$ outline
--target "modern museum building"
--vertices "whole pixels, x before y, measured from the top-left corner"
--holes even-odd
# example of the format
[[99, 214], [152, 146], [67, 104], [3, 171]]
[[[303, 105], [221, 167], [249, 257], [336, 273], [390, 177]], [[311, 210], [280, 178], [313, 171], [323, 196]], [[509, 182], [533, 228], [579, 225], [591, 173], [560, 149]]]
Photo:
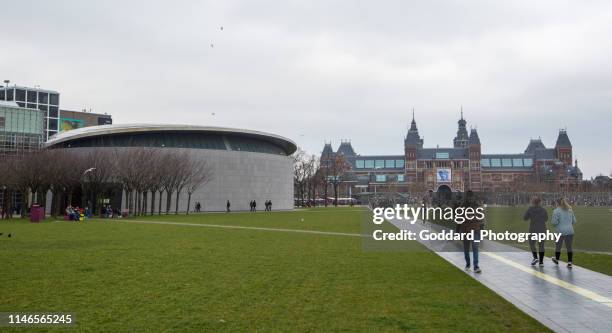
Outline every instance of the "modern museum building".
[[[133, 125], [107, 125], [82, 128], [59, 133], [51, 138], [46, 144], [47, 149], [68, 149], [72, 152], [81, 152], [91, 154], [104, 151], [128, 150], [136, 148], [152, 148], [165, 149], [188, 153], [192, 159], [204, 160], [211, 173], [210, 180], [191, 195], [191, 211], [195, 202], [200, 202], [202, 211], [226, 211], [226, 201], [230, 201], [232, 210], [248, 210], [251, 201], [256, 200], [258, 209], [263, 210], [264, 201], [271, 200], [274, 210], [285, 210], [293, 208], [293, 162], [291, 156], [297, 148], [295, 143], [289, 139], [276, 135], [257, 131], [217, 127], [182, 125], [131, 124]], [[180, 200], [179, 212], [187, 210], [187, 200]], [[125, 208], [125, 197], [121, 205]], [[161, 167], [152, 164], [151, 168]], [[175, 206], [173, 200], [172, 205], [173, 211]]]

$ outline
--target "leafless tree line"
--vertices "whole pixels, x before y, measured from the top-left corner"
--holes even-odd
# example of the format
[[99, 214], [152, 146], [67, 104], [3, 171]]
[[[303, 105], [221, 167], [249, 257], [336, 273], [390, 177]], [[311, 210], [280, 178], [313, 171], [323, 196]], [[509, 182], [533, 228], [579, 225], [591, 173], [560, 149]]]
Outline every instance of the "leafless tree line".
[[101, 214], [103, 207], [101, 199], [113, 196], [118, 189], [126, 194], [127, 212], [131, 215], [139, 215], [154, 214], [157, 206], [157, 214], [162, 214], [162, 196], [166, 194], [165, 214], [171, 213], [171, 200], [175, 198], [174, 214], [178, 214], [181, 193], [187, 193], [187, 214], [190, 210], [192, 194], [212, 179], [212, 171], [206, 161], [194, 158], [188, 152], [159, 148], [130, 148], [128, 149], [112, 149], [87, 152], [68, 149], [42, 150], [19, 156], [12, 156], [0, 161], [0, 185], [3, 201], [0, 205], [8, 218], [15, 209], [12, 205], [12, 198], [15, 193], [20, 193], [24, 201], [19, 212], [22, 217], [26, 217], [28, 207], [34, 204], [45, 205], [47, 192], [51, 192], [53, 197], [51, 211], [52, 216], [62, 215], [65, 207], [72, 204], [74, 193], [81, 193], [81, 203], [86, 203], [95, 215]]
[[298, 148], [293, 157], [294, 161], [293, 165], [294, 185], [297, 200], [300, 205], [304, 206], [306, 202], [314, 202], [317, 196], [323, 196], [325, 206], [327, 206], [328, 191], [331, 186], [334, 196], [334, 204], [338, 205], [339, 186], [344, 180], [346, 171], [349, 169], [348, 163], [342, 154], [336, 154], [325, 156], [321, 159], [314, 155], [308, 155], [302, 150]]
[[296, 197], [301, 206], [305, 206], [306, 201], [312, 201], [315, 199], [317, 186], [320, 184], [320, 180], [318, 176], [319, 160], [313, 155], [307, 155], [303, 150], [298, 148], [298, 149], [293, 156], [294, 163], [293, 164], [294, 186]]

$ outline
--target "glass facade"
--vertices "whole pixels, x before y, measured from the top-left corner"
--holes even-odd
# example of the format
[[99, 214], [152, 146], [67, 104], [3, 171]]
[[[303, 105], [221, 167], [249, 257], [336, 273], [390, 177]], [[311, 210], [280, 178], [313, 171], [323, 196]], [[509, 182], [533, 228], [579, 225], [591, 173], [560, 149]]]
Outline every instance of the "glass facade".
[[0, 94], [0, 100], [12, 101], [15, 100], [20, 107], [44, 111], [45, 117], [48, 120], [44, 129], [44, 135], [45, 141], [50, 136], [58, 132], [59, 130], [59, 94], [35, 88], [17, 87], [5, 87]]
[[404, 160], [396, 160], [396, 163], [395, 161], [396, 168], [404, 168], [405, 162]]
[[17, 107], [0, 105], [0, 156], [15, 155], [38, 149], [43, 141], [43, 135], [44, 113], [38, 110], [25, 110]]
[[378, 175], [378, 173], [375, 177], [376, 182], [386, 182], [387, 176], [383, 174], [384, 175]]

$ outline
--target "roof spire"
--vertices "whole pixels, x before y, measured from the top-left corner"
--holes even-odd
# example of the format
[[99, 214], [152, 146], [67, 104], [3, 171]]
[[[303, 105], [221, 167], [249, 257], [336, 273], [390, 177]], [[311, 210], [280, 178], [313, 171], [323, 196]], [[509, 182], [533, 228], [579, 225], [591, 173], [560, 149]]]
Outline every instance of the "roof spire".
[[463, 119], [463, 109], [461, 104], [460, 108], [461, 112], [461, 119]]

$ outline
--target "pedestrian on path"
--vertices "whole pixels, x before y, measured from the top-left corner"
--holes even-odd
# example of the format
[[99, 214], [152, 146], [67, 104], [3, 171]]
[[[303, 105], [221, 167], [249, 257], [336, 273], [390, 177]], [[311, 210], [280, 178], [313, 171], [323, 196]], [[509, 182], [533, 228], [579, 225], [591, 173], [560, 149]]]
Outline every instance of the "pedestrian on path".
[[[480, 240], [480, 231], [482, 230], [484, 221], [480, 220], [473, 216], [472, 219], [466, 219], [463, 223], [459, 225], [459, 232], [463, 234], [463, 243], [464, 255], [466, 263], [465, 269], [468, 270], [471, 268], [470, 251], [470, 244], [471, 246], [473, 261], [473, 270], [476, 274], [482, 272], [479, 266], [479, 258], [478, 243]], [[468, 191], [466, 194], [463, 205], [466, 208], [471, 207], [475, 210], [479, 205], [472, 191]], [[473, 240], [466, 239], [467, 234], [471, 233], [475, 234]]]
[[554, 209], [552, 216], [551, 223], [555, 228], [558, 233], [561, 233], [561, 237], [555, 246], [555, 256], [552, 260], [557, 266], [559, 261], [562, 246], [563, 246], [564, 241], [566, 246], [568, 260], [567, 267], [572, 269], [573, 263], [573, 246], [574, 230], [573, 226], [576, 222], [576, 218], [571, 206], [569, 204], [565, 198], [557, 199], [557, 208]]
[[231, 204], [229, 200], [227, 200], [226, 207], [226, 212], [228, 213], [232, 211], [230, 209], [231, 205]]
[[[547, 231], [546, 221], [548, 220], [548, 215], [546, 210], [541, 205], [541, 199], [536, 196], [532, 198], [532, 204], [525, 213], [523, 218], [525, 221], [530, 220], [529, 231], [531, 233], [546, 233]], [[534, 267], [538, 261], [540, 267], [544, 267], [545, 246], [544, 241], [538, 242], [530, 239], [529, 242], [533, 257], [531, 264]], [[538, 243], [538, 251], [536, 251], [536, 242]]]

